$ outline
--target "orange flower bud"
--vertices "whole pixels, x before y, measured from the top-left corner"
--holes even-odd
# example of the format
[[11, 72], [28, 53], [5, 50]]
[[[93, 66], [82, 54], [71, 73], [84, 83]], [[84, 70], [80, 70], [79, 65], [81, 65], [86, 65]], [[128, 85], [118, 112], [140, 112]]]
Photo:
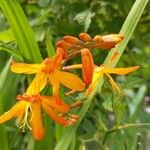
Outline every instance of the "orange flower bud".
[[56, 43], [56, 47], [59, 47], [65, 49], [70, 49], [72, 46], [73, 45], [63, 40], [61, 40]]
[[103, 41], [106, 42], [112, 42], [116, 44], [120, 42], [124, 39], [124, 36], [123, 35], [115, 34], [109, 34], [111, 35], [102, 36]]
[[75, 45], [79, 43], [79, 39], [73, 36], [64, 36], [63, 39], [64, 41], [70, 44]]
[[79, 37], [83, 42], [88, 42], [92, 41], [92, 38], [89, 34], [85, 33], [81, 33], [80, 32]]
[[97, 42], [95, 43], [102, 42], [103, 42], [102, 36], [98, 35], [96, 35], [93, 39], [93, 41]]
[[94, 64], [92, 56], [89, 50], [90, 49], [85, 48], [81, 50], [82, 60], [82, 69], [83, 79], [86, 84], [90, 84], [92, 81], [93, 74], [94, 70]]
[[123, 40], [124, 38], [124, 36], [123, 35], [115, 34], [109, 34], [111, 35], [102, 36], [96, 35], [93, 40], [95, 43], [96, 44], [92, 47], [98, 48], [102, 48], [107, 49], [114, 48], [116, 44], [117, 44]]

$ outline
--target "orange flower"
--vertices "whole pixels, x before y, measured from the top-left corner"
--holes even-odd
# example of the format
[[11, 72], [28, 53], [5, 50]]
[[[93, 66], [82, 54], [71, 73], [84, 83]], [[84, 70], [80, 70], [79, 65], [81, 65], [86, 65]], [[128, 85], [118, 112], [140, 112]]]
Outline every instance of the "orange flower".
[[71, 105], [70, 106], [66, 104], [61, 100], [60, 99], [61, 105], [58, 105], [56, 102], [56, 98], [54, 97], [42, 96], [38, 94], [36, 95], [18, 95], [16, 99], [21, 100], [15, 104], [9, 111], [0, 116], [0, 123], [7, 121], [12, 118], [17, 117], [18, 121], [19, 124], [23, 131], [25, 131], [26, 126], [27, 127], [31, 130], [32, 130], [33, 137], [37, 140], [41, 140], [44, 136], [44, 129], [42, 120], [41, 111], [42, 109], [56, 122], [64, 126], [67, 126], [72, 124], [76, 122], [79, 118], [79, 117], [74, 114], [67, 114], [70, 109], [73, 108], [74, 108], [80, 105], [79, 102]]
[[56, 44], [57, 47], [60, 47], [64, 49], [66, 54], [66, 58], [69, 59], [75, 56], [76, 55], [81, 52], [82, 60], [82, 73], [83, 79], [85, 83], [87, 85], [91, 83], [93, 76], [94, 68], [94, 64], [92, 56], [90, 52], [90, 49], [95, 48], [104, 48], [109, 49], [115, 47], [116, 44], [123, 40], [124, 37], [122, 35], [116, 34], [112, 34], [104, 36], [98, 36], [100, 35], [95, 36], [92, 40], [92, 37], [86, 33], [82, 33], [80, 34], [79, 35], [79, 39], [73, 36], [65, 36], [64, 35], [63, 40], [58, 41]]
[[79, 39], [73, 36], [65, 36], [64, 35], [63, 40], [61, 40], [56, 43], [56, 47], [60, 47], [66, 50], [70, 53], [75, 52], [84, 48], [92, 49], [93, 48], [97, 48], [110, 49], [115, 47], [115, 45], [122, 41], [124, 38], [124, 36], [122, 35], [117, 34], [113, 34], [102, 36], [96, 35], [92, 40], [92, 37], [86, 33], [80, 33], [79, 35]]
[[124, 38], [124, 36], [123, 35], [115, 34], [111, 34], [109, 35], [101, 36], [97, 35], [93, 38], [94, 44], [93, 44], [95, 49], [96, 48], [110, 49], [115, 47], [115, 45], [122, 41]]
[[88, 50], [90, 49], [84, 48], [80, 50], [81, 52], [82, 60], [82, 64], [79, 64], [68, 66], [63, 67], [63, 70], [69, 70], [79, 68], [83, 69], [82, 70], [82, 74], [84, 82], [86, 85], [90, 84], [92, 81], [94, 69], [94, 65], [93, 58], [90, 51]]
[[113, 89], [113, 90], [117, 90], [119, 93], [123, 95], [123, 93], [116, 83], [114, 81], [110, 75], [110, 74], [114, 74], [123, 75], [127, 74], [136, 70], [139, 69], [139, 66], [130, 67], [126, 68], [111, 68], [104, 66], [99, 66], [101, 67], [95, 66], [93, 78], [92, 82], [89, 86], [89, 87], [86, 92], [86, 95], [89, 95], [93, 90], [96, 84], [99, 77], [103, 77], [105, 74], [109, 79], [109, 81]]
[[59, 48], [57, 48], [57, 53], [54, 57], [50, 58], [46, 58], [41, 64], [33, 64], [17, 63], [13, 62], [11, 66], [11, 70], [16, 73], [19, 73], [32, 74], [36, 73], [36, 75], [34, 79], [30, 85], [27, 91], [30, 91], [30, 94], [36, 94], [44, 88], [48, 81], [53, 86], [54, 90], [53, 89], [54, 95], [57, 99], [58, 97], [58, 104], [59, 102], [59, 98], [58, 93], [60, 85], [61, 84], [62, 84], [68, 88], [75, 91], [83, 91], [85, 87], [85, 85], [80, 78], [75, 75], [71, 73], [65, 72], [60, 70], [61, 68], [62, 61], [64, 58], [64, 53], [63, 49]]

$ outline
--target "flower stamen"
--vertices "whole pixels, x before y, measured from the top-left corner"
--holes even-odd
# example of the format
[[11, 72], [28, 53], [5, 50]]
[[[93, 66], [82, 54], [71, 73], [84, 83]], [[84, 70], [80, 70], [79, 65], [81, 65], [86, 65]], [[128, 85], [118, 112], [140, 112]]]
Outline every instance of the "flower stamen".
[[29, 114], [31, 110], [31, 105], [29, 105], [31, 104], [27, 105], [25, 109], [25, 113], [22, 120], [20, 124], [20, 129], [21, 127], [23, 133], [24, 131], [25, 133], [26, 127], [30, 129], [28, 130], [32, 130], [32, 129], [29, 124], [28, 122], [29, 116]]

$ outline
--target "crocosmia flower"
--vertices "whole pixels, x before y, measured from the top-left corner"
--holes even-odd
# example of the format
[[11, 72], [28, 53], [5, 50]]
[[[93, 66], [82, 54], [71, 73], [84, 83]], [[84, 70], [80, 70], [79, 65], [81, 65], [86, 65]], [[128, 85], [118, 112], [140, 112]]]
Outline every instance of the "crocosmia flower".
[[51, 118], [56, 122], [64, 126], [68, 126], [76, 122], [79, 118], [77, 115], [73, 114], [68, 114], [69, 110], [76, 107], [80, 105], [79, 103], [71, 104], [73, 105], [68, 105], [65, 103], [60, 99], [60, 104], [58, 105], [55, 97], [46, 96], [42, 96], [38, 94], [36, 95], [30, 95], [24, 94], [26, 95], [18, 95], [17, 98], [19, 101], [7, 112], [0, 116], [0, 124], [13, 118], [17, 117], [18, 122], [20, 127], [24, 132], [27, 127], [32, 131], [33, 137], [37, 140], [41, 140], [44, 136], [44, 129], [42, 119], [42, 110], [44, 110], [47, 114]]
[[139, 66], [130, 67], [126, 68], [112, 68], [104, 66], [95, 66], [93, 78], [92, 82], [89, 86], [89, 87], [86, 92], [87, 95], [89, 95], [93, 90], [96, 85], [96, 84], [98, 80], [98, 78], [105, 76], [107, 76], [109, 80], [109, 82], [111, 85], [113, 89], [113, 90], [117, 90], [122, 96], [123, 94], [123, 92], [121, 90], [110, 75], [111, 74], [125, 75], [138, 69], [139, 69]]
[[124, 36], [117, 34], [112, 34], [104, 36], [102, 36], [96, 35], [93, 39], [89, 34], [85, 33], [80, 33], [79, 35], [79, 39], [73, 36], [64, 36], [62, 40], [61, 40], [56, 43], [56, 47], [60, 47], [64, 49], [67, 57], [67, 59], [71, 58], [80, 53], [81, 53], [82, 61], [82, 74], [84, 82], [87, 85], [91, 83], [93, 77], [94, 67], [94, 63], [93, 58], [90, 51], [94, 48], [100, 48], [109, 49], [115, 47], [115, 45], [122, 41], [124, 37]]
[[66, 50], [70, 53], [75, 52], [84, 48], [87, 48], [91, 50], [91, 49], [96, 48], [110, 49], [115, 47], [115, 45], [122, 41], [124, 38], [124, 36], [119, 34], [111, 34], [103, 36], [97, 35], [93, 38], [88, 34], [86, 33], [80, 33], [79, 35], [79, 39], [73, 36], [64, 36], [62, 40], [58, 41], [56, 44], [57, 47], [60, 47]]
[[[51, 58], [47, 58], [40, 64], [33, 64], [19, 63], [13, 62], [11, 66], [11, 70], [16, 73], [32, 74], [36, 73], [36, 75], [34, 79], [28, 89], [30, 92], [30, 94], [35, 94], [42, 90], [48, 82], [53, 86], [53, 93], [56, 98], [59, 97], [58, 94], [60, 85], [61, 84], [70, 89], [76, 91], [82, 91], [85, 89], [85, 85], [83, 81], [78, 77], [72, 73], [61, 71], [62, 62], [64, 59], [64, 53], [61, 52], [64, 51], [60, 49], [62, 48], [58, 48], [55, 56]], [[59, 102], [59, 98], [58, 99], [58, 104]]]

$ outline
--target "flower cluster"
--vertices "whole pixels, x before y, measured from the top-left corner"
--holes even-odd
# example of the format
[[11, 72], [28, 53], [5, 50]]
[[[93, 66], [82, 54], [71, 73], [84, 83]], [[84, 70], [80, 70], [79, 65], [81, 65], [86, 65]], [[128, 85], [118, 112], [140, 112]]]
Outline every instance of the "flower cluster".
[[[48, 116], [56, 122], [64, 126], [68, 126], [75, 123], [79, 119], [79, 115], [71, 114], [70, 110], [79, 106], [82, 104], [80, 101], [70, 104], [68, 104], [62, 100], [59, 94], [59, 90], [62, 85], [71, 90], [68, 94], [73, 93], [77, 91], [81, 91], [85, 92], [87, 96], [92, 92], [96, 84], [99, 77], [106, 75], [113, 89], [117, 90], [118, 92], [122, 94], [122, 92], [118, 86], [114, 81], [110, 75], [111, 74], [118, 74], [122, 75], [127, 74], [138, 69], [140, 66], [136, 66], [127, 68], [111, 68], [107, 66], [102, 65], [98, 66], [95, 65], [91, 52], [94, 48], [98, 48], [109, 49], [115, 47], [115, 45], [123, 40], [124, 38], [123, 36], [118, 34], [114, 34], [103, 36], [98, 35], [93, 38], [86, 33], [81, 33], [78, 38], [71, 36], [66, 36], [61, 40], [56, 43], [56, 53], [52, 58], [47, 58], [40, 63], [42, 64], [32, 64], [12, 62], [11, 69], [14, 73], [32, 74], [36, 74], [34, 78], [24, 94], [16, 96], [18, 101], [9, 111], [0, 116], [0, 124], [14, 117], [17, 117], [20, 127], [24, 132], [27, 127], [32, 130], [33, 137], [37, 140], [41, 140], [44, 135], [44, 129], [42, 121], [42, 111], [46, 112]], [[80, 53], [81, 55], [82, 63], [69, 66], [64, 66], [65, 62]], [[41, 91], [49, 84], [52, 86], [53, 92], [53, 96], [46, 96], [41, 94]], [[68, 71], [77, 68], [82, 69], [82, 73], [83, 81], [76, 75]], [[112, 61], [117, 57], [116, 52]]]

